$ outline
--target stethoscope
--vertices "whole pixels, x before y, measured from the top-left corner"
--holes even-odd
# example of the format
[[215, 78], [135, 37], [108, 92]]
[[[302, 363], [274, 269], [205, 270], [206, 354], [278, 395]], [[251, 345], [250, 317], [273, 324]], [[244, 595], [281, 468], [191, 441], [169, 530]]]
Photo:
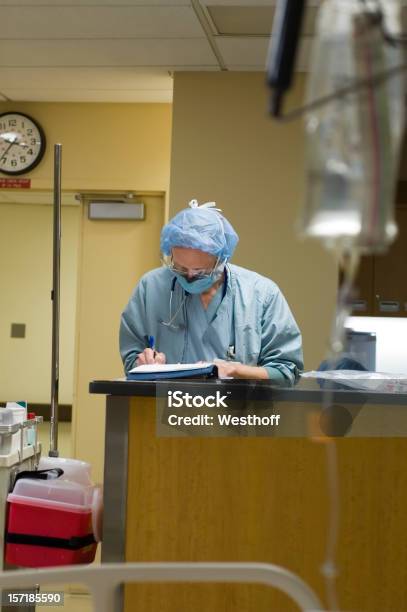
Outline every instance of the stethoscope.
[[[176, 318], [183, 307], [187, 299], [191, 294], [184, 290], [184, 296], [178, 308], [174, 314], [172, 314], [172, 302], [175, 289], [175, 286], [177, 282], [177, 279], [174, 275], [171, 285], [170, 297], [169, 302], [169, 321], [161, 321], [161, 324], [172, 329], [176, 330], [183, 329], [185, 325], [177, 325], [173, 323]], [[223, 284], [222, 301], [226, 294], [228, 279], [228, 275], [227, 268], [225, 265], [225, 281]]]
[[174, 315], [172, 315], [172, 303], [175, 287], [177, 281], [177, 277], [174, 277], [171, 284], [171, 287], [169, 303], [169, 321], [161, 321], [161, 324], [172, 329], [176, 330], [180, 329], [184, 327], [183, 325], [177, 325], [173, 323], [176, 318], [183, 307], [187, 298], [190, 294], [184, 290], [184, 296], [179, 306]]

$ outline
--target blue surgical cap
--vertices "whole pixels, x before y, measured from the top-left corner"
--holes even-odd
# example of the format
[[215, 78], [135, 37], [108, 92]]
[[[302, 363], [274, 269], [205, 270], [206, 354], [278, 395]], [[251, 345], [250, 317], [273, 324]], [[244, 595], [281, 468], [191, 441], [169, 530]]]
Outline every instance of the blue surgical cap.
[[179, 247], [197, 249], [209, 253], [218, 257], [222, 260], [231, 258], [239, 239], [231, 224], [221, 215], [214, 202], [208, 202], [199, 206], [197, 200], [192, 200], [189, 204], [189, 208], [183, 210], [174, 217], [162, 228], [160, 246], [163, 254], [169, 256], [173, 247]]

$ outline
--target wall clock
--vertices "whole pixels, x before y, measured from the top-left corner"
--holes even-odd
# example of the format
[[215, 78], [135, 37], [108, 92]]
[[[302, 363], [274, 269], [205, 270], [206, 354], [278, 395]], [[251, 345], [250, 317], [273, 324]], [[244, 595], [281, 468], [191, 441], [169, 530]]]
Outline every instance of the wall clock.
[[9, 175], [18, 175], [26, 173], [36, 167], [43, 157], [45, 151], [46, 143], [44, 131], [37, 121], [25, 114], [17, 112], [7, 112], [0, 114], [0, 172]]

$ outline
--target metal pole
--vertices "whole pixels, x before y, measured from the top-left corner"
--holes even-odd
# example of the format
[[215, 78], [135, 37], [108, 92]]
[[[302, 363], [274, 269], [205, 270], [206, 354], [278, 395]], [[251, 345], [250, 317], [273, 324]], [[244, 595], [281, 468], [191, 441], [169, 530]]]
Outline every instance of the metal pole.
[[61, 235], [61, 168], [62, 148], [62, 144], [54, 144], [54, 191], [53, 224], [53, 284], [51, 296], [52, 304], [52, 353], [51, 376], [51, 410], [50, 433], [50, 445], [49, 456], [54, 457], [59, 457], [58, 446], [58, 403], [59, 381], [59, 328], [60, 306], [60, 257]]

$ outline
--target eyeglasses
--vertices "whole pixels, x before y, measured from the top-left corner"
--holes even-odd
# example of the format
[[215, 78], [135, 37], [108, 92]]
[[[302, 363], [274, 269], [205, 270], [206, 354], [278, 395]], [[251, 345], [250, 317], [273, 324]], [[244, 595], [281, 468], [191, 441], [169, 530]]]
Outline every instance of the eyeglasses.
[[169, 269], [173, 272], [187, 278], [191, 277], [195, 280], [207, 278], [212, 277], [216, 271], [220, 261], [219, 256], [217, 259], [212, 269], [187, 268], [180, 266], [175, 262], [174, 262], [172, 257], [166, 256], [162, 258], [162, 263]]

